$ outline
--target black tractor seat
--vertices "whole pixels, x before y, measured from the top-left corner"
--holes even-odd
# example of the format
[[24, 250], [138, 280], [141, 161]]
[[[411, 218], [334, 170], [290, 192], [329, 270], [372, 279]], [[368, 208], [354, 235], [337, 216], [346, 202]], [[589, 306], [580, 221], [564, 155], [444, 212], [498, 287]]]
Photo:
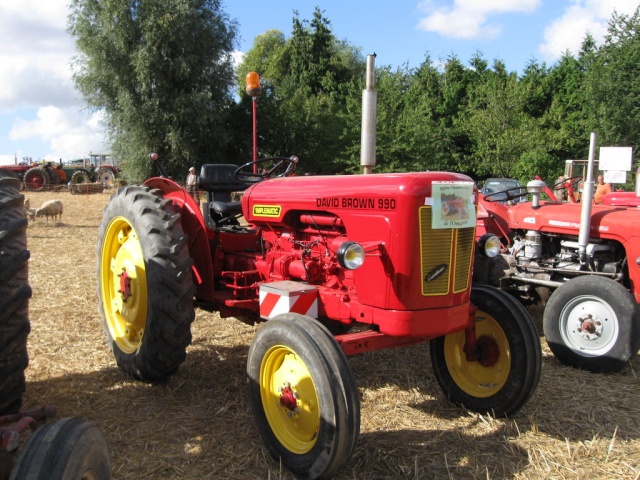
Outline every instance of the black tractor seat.
[[211, 209], [218, 214], [224, 216], [224, 217], [233, 215], [233, 216], [242, 214], [242, 206], [240, 201], [232, 201], [226, 202], [218, 201], [214, 201], [209, 204], [210, 209]]
[[242, 192], [250, 185], [236, 179], [235, 173], [239, 166], [232, 164], [205, 164], [201, 168], [198, 184], [199, 189], [207, 192], [207, 201], [209, 212], [211, 219], [215, 225], [228, 225], [237, 224], [237, 217], [242, 214], [241, 202], [232, 200], [231, 194], [235, 192]]

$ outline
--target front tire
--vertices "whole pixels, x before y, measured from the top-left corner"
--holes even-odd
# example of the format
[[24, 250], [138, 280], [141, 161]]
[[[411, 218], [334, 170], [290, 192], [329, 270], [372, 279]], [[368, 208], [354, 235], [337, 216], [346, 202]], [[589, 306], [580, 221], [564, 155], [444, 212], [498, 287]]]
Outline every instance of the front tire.
[[108, 447], [102, 431], [95, 425], [77, 418], [66, 418], [51, 424], [47, 424], [41, 427], [34, 433], [20, 453], [10, 476], [10, 480], [111, 480], [111, 471]]
[[451, 401], [470, 410], [482, 413], [490, 412], [496, 416], [505, 416], [513, 414], [527, 402], [537, 387], [541, 373], [542, 357], [538, 334], [528, 312], [514, 299], [505, 293], [493, 287], [474, 284], [471, 295], [471, 301], [478, 309], [475, 314], [476, 339], [482, 357], [477, 361], [468, 361], [464, 352], [465, 340], [465, 330], [431, 340], [430, 355], [436, 378], [442, 389]]
[[310, 317], [290, 313], [277, 316], [270, 320], [257, 331], [249, 351], [247, 367], [250, 400], [258, 430], [271, 456], [296, 474], [308, 478], [331, 477], [350, 457], [358, 440], [360, 424], [360, 408], [358, 392], [346, 357], [327, 329]]
[[99, 305], [108, 342], [119, 367], [132, 377], [147, 382], [161, 381], [174, 373], [186, 358], [186, 349], [192, 340], [190, 326], [195, 316], [193, 301], [195, 290], [191, 270], [193, 263], [188, 254], [188, 239], [182, 228], [179, 214], [169, 199], [164, 199], [160, 191], [136, 186], [122, 187], [113, 195], [104, 211], [99, 231], [97, 272]]
[[625, 287], [615, 281], [597, 276], [583, 276], [571, 280], [554, 291], [544, 311], [543, 323], [544, 333], [550, 348], [558, 360], [566, 365], [598, 373], [619, 372], [638, 351], [640, 347], [640, 309], [633, 296]]
[[0, 415], [14, 413], [19, 410], [22, 403], [22, 395], [25, 390], [25, 377], [24, 372], [28, 365], [27, 339], [30, 329], [28, 306], [32, 291], [28, 283], [28, 261], [31, 253], [27, 250], [27, 235], [26, 230], [28, 221], [25, 216], [24, 197], [19, 191], [20, 182], [18, 178], [6, 174], [0, 170]]

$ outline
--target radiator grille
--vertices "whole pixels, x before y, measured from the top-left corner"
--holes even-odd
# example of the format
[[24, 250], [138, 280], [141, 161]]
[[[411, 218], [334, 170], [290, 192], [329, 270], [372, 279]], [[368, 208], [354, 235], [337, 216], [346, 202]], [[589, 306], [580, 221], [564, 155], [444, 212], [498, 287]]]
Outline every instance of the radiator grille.
[[422, 295], [427, 296], [437, 296], [450, 294], [451, 290], [455, 293], [467, 290], [469, 286], [473, 248], [474, 249], [475, 227], [456, 229], [432, 229], [432, 208], [428, 205], [419, 209], [420, 241], [420, 254], [422, 281]]

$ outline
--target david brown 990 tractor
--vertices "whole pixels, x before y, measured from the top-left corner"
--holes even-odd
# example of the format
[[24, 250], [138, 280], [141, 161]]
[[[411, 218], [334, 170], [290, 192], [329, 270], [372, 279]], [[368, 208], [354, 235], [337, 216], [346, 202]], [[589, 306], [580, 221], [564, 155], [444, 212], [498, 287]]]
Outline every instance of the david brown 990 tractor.
[[[563, 364], [600, 373], [620, 371], [640, 348], [640, 211], [620, 205], [593, 205], [593, 159], [585, 177], [582, 203], [555, 201], [540, 201], [540, 193], [562, 188], [577, 191], [583, 176], [575, 176], [561, 181], [549, 188], [540, 180], [529, 181], [528, 188], [533, 194], [533, 202], [524, 202], [510, 205], [495, 201], [494, 194], [479, 197], [477, 237], [483, 247], [479, 251], [492, 251], [495, 256], [477, 255], [473, 279], [477, 283], [498, 286], [525, 302], [544, 304], [543, 330], [549, 347]], [[501, 195], [522, 197], [521, 192], [507, 191]]]
[[[471, 290], [477, 190], [469, 177], [455, 173], [433, 172], [336, 176], [290, 176], [298, 159], [277, 157], [257, 160], [244, 165], [210, 164], [202, 166], [198, 188], [209, 196], [202, 209], [181, 186], [164, 177], [151, 178], [141, 186], [124, 186], [114, 193], [105, 209], [99, 231], [98, 254], [99, 305], [109, 345], [120, 368], [134, 378], [148, 382], [161, 381], [178, 370], [191, 340], [190, 326], [194, 318], [194, 306], [251, 323], [263, 321], [250, 346], [247, 365], [249, 395], [257, 427], [272, 457], [297, 474], [313, 478], [330, 476], [350, 458], [359, 435], [360, 403], [347, 355], [428, 341], [434, 373], [448, 399], [473, 411], [509, 415], [524, 405], [536, 389], [541, 371], [541, 350], [536, 330], [526, 310], [510, 296], [492, 287], [480, 286]], [[231, 192], [244, 191], [241, 202], [231, 202]]]

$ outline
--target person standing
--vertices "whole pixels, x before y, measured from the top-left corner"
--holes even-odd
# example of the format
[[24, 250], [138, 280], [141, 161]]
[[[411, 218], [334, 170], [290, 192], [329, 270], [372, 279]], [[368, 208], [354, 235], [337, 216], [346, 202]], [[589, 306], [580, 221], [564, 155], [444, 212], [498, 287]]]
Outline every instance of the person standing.
[[594, 204], [601, 204], [605, 195], [612, 192], [611, 187], [609, 183], [604, 183], [602, 175], [598, 175], [597, 180], [597, 184], [596, 189], [594, 195]]
[[197, 182], [198, 178], [195, 172], [195, 167], [190, 167], [189, 172], [186, 179], [186, 188], [189, 194], [198, 202]]

